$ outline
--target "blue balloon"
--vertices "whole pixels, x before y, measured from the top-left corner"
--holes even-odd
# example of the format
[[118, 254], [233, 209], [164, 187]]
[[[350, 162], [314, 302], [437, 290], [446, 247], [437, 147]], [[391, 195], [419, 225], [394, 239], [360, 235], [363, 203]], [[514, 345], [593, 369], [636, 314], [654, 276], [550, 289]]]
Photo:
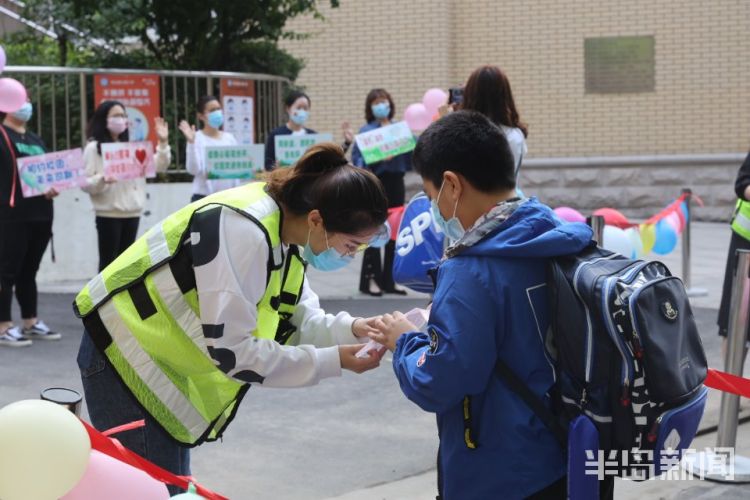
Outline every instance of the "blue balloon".
[[677, 243], [677, 234], [673, 227], [664, 220], [659, 220], [655, 227], [656, 239], [654, 246], [652, 250], [655, 254], [664, 255], [671, 253], [674, 249]]
[[685, 219], [686, 223], [688, 222], [689, 214], [688, 216], [688, 211], [687, 202], [683, 201], [680, 206], [681, 209]]

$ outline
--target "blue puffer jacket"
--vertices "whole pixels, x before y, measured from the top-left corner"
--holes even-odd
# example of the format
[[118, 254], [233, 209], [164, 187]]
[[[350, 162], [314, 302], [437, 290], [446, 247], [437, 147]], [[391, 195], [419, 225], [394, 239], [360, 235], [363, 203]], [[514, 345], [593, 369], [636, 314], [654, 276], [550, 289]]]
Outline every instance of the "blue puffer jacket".
[[401, 387], [408, 398], [425, 410], [436, 413], [439, 430], [443, 493], [448, 500], [525, 498], [565, 476], [566, 466], [563, 450], [545, 426], [519, 398], [494, 373], [495, 361], [501, 357], [541, 399], [553, 384], [553, 370], [544, 350], [542, 340], [549, 325], [548, 304], [545, 277], [547, 258], [580, 252], [591, 240], [591, 230], [583, 224], [562, 224], [548, 207], [533, 199], [523, 203], [498, 227], [476, 243], [441, 263], [427, 334], [418, 332], [404, 334], [398, 342], [392, 363]]

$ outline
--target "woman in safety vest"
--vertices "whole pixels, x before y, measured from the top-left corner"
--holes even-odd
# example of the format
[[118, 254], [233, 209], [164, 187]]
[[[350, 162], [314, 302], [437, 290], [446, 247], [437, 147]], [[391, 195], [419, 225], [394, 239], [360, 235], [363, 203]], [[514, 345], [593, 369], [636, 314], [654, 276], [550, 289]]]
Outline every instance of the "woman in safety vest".
[[269, 387], [301, 387], [315, 384], [324, 378], [340, 376], [342, 368], [360, 373], [379, 366], [380, 354], [355, 358], [375, 319], [353, 318], [345, 312], [334, 315], [324, 313], [303, 275], [307, 263], [320, 270], [334, 270], [344, 266], [369, 245], [388, 241], [384, 228], [388, 204], [381, 184], [373, 174], [349, 164], [338, 146], [328, 143], [311, 147], [294, 167], [270, 172], [265, 180], [216, 193], [180, 209], [152, 228], [90, 282], [77, 296], [73, 308], [86, 327], [77, 357], [92, 425], [102, 430], [145, 418], [147, 426], [117, 435], [122, 444], [173, 473], [189, 475], [189, 447], [219, 438], [233, 417], [242, 398], [252, 384]]
[[[732, 232], [727, 260], [721, 301], [717, 321], [720, 336], [724, 337], [725, 341], [728, 333], [730, 308], [735, 261], [735, 254], [737, 249], [750, 250], [750, 153], [740, 168], [735, 183], [735, 191], [738, 198], [734, 216], [731, 224]], [[747, 337], [750, 345], [750, 330]]]

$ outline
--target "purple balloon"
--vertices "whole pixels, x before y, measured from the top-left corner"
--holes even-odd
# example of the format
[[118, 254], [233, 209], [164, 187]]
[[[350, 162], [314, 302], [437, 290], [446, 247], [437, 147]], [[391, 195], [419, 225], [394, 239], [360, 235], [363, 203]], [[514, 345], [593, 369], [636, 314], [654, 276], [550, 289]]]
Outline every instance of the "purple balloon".
[[27, 95], [25, 87], [21, 83], [14, 79], [10, 78], [0, 78], [0, 111], [7, 113], [11, 113], [19, 110], [27, 101]]
[[567, 207], [563, 206], [554, 209], [554, 211], [558, 217], [565, 221], [570, 222], [581, 222], [585, 223], [586, 219], [581, 213], [571, 207]]

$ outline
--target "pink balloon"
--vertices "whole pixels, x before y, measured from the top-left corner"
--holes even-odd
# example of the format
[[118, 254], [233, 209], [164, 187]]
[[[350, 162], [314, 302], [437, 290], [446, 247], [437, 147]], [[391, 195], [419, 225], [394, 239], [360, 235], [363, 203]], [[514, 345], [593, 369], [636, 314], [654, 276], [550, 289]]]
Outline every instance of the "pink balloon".
[[2, 46], [0, 46], [0, 72], [1, 74], [4, 69], [7, 61], [6, 57], [6, 54]]
[[422, 131], [428, 127], [431, 122], [431, 116], [427, 111], [425, 107], [422, 103], [413, 103], [407, 107], [404, 113], [404, 119], [411, 130], [415, 132]]
[[679, 217], [676, 213], [673, 212], [668, 215], [664, 217], [665, 222], [671, 226], [677, 234], [681, 234], [682, 228]]
[[581, 213], [574, 209], [569, 207], [559, 207], [554, 209], [554, 212], [562, 219], [568, 222], [581, 222], [585, 223], [586, 219]]
[[77, 485], [60, 500], [130, 500], [134, 499], [145, 500], [164, 500], [170, 497], [166, 485], [154, 479], [143, 471], [95, 450], [92, 450], [88, 467], [84, 475]]
[[440, 106], [447, 104], [448, 98], [448, 94], [440, 88], [431, 88], [424, 94], [422, 102], [426, 109], [429, 116], [433, 116], [437, 113]]
[[27, 101], [27, 95], [26, 90], [22, 84], [16, 80], [11, 78], [0, 78], [0, 111], [7, 113], [11, 113], [19, 110]]

